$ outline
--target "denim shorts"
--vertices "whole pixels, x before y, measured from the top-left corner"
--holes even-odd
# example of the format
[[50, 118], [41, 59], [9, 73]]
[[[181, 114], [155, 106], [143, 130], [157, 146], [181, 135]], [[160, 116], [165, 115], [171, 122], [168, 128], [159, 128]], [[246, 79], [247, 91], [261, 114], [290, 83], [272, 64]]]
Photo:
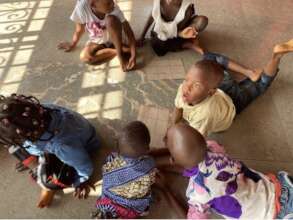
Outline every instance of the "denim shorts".
[[293, 219], [293, 183], [292, 178], [290, 178], [286, 172], [282, 171], [278, 173], [277, 177], [281, 185], [281, 194], [280, 199], [281, 209], [277, 216], [278, 219]]
[[266, 73], [263, 73], [258, 81], [254, 82], [247, 78], [240, 82], [238, 82], [232, 78], [230, 74], [226, 70], [228, 66], [229, 58], [219, 54], [213, 53], [204, 53], [204, 59], [208, 60], [212, 60], [216, 62], [222, 66], [224, 70], [224, 79], [218, 88], [220, 89], [230, 96], [235, 106], [237, 114], [243, 110], [254, 100], [261, 95], [268, 89], [275, 77], [268, 76]]

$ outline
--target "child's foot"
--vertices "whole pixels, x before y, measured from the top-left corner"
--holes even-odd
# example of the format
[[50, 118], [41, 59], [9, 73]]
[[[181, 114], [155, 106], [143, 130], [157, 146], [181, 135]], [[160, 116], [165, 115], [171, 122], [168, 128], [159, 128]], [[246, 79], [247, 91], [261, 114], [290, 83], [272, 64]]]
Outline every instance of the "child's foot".
[[251, 80], [254, 82], [258, 81], [261, 76], [261, 75], [263, 71], [262, 69], [255, 69], [253, 70], [249, 70], [247, 73], [247, 75], [250, 79]]
[[273, 51], [275, 54], [282, 53], [280, 54], [291, 52], [293, 52], [293, 39], [289, 40], [288, 42], [275, 45]]
[[183, 48], [186, 48], [191, 49], [198, 53], [202, 55], [205, 53], [205, 50], [200, 46], [198, 38], [194, 38], [196, 39], [191, 39], [185, 40], [187, 41], [183, 44]]
[[42, 208], [50, 206], [50, 205], [52, 202], [54, 197], [55, 191], [49, 190], [51, 191], [49, 191], [42, 189], [42, 190], [41, 194], [40, 199], [37, 205], [38, 208]]

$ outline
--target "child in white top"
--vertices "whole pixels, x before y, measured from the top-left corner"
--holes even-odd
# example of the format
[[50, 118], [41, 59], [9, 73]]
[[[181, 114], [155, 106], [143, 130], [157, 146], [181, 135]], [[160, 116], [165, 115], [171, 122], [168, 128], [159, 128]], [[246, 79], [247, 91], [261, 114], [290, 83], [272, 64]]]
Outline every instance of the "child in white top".
[[[135, 38], [132, 30], [128, 22], [117, 4], [115, 4], [113, 0], [78, 0], [71, 16], [71, 20], [75, 21], [76, 27], [73, 37], [72, 42], [63, 42], [58, 45], [58, 48], [68, 52], [75, 48], [85, 30], [89, 33], [89, 40], [80, 55], [80, 59], [84, 62], [91, 64], [99, 64], [109, 60], [117, 55], [120, 61], [121, 66], [124, 71], [128, 71], [134, 68], [136, 64], [136, 57]], [[128, 46], [123, 45], [122, 33], [124, 30], [128, 42]]]
[[169, 51], [177, 51], [184, 48], [191, 49], [202, 54], [204, 53], [199, 46], [198, 48], [198, 33], [204, 30], [208, 23], [208, 19], [204, 16], [200, 16], [196, 15], [195, 11], [194, 0], [154, 0], [152, 13], [149, 18], [141, 35], [138, 45], [142, 47], [147, 31], [154, 22], [154, 27], [151, 33], [151, 43], [154, 50], [158, 56], [163, 56]]

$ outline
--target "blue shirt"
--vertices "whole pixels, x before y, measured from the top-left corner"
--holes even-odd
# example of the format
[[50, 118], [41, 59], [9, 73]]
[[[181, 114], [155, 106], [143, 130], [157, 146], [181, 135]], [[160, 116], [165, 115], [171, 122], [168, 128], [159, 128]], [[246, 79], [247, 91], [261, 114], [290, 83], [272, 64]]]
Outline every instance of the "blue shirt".
[[[47, 152], [55, 155], [64, 163], [72, 167], [77, 171], [77, 175], [73, 184], [75, 187], [89, 179], [93, 172], [93, 165], [90, 156], [91, 151], [98, 148], [99, 144], [95, 129], [82, 115], [62, 107], [50, 104], [52, 105], [42, 105], [47, 108], [52, 110], [50, 111], [51, 121], [47, 130], [41, 137], [40, 140], [33, 143], [27, 139], [23, 145], [29, 153], [34, 155], [39, 156]], [[53, 131], [58, 131], [50, 140], [45, 140], [51, 137]]]

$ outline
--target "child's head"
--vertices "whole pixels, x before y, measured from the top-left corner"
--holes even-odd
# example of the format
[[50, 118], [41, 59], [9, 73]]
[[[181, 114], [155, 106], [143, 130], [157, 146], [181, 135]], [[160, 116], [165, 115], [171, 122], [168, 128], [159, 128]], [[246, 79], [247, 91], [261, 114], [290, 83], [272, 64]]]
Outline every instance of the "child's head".
[[119, 149], [120, 153], [124, 156], [131, 157], [137, 157], [142, 156], [147, 154], [149, 150], [150, 138], [150, 134], [148, 129], [145, 124], [139, 121], [134, 121], [129, 123], [122, 129], [122, 130], [119, 136]]
[[94, 11], [105, 14], [107, 14], [113, 11], [114, 9], [114, 1], [112, 0], [89, 0], [90, 2], [91, 7], [95, 10]]
[[209, 96], [213, 95], [215, 93], [218, 86], [223, 79], [223, 69], [220, 65], [213, 61], [207, 60], [202, 60], [193, 65], [189, 70], [185, 77], [183, 84], [183, 100], [188, 104], [193, 105], [199, 103]]
[[177, 123], [168, 129], [165, 141], [166, 146], [169, 150], [172, 158], [171, 158], [174, 163], [188, 169], [195, 167], [197, 164], [203, 160], [206, 152], [206, 142], [203, 136], [196, 130], [190, 126], [184, 123]]
[[0, 96], [0, 143], [7, 145], [20, 145], [26, 140], [34, 141], [38, 140], [43, 133], [46, 128], [49, 121], [47, 111], [44, 107], [41, 106], [39, 102], [35, 97], [29, 96], [19, 95], [13, 94], [8, 97]]

